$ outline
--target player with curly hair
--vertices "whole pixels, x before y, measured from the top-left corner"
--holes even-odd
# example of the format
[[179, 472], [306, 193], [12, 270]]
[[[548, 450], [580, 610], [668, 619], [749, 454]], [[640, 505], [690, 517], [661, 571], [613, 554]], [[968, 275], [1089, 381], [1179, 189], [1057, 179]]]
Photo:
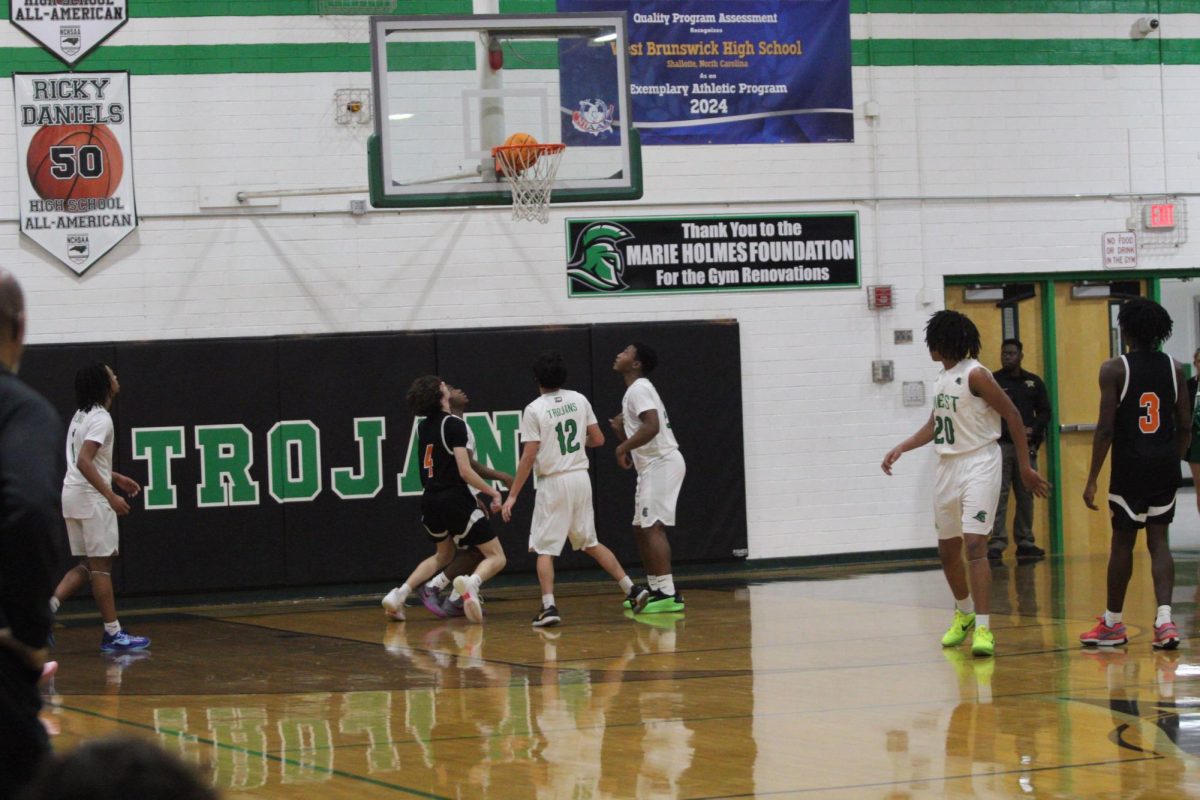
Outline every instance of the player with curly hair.
[[[956, 601], [953, 622], [942, 639], [943, 648], [959, 646], [974, 628], [971, 649], [975, 656], [993, 656], [996, 648], [990, 625], [991, 577], [986, 545], [992, 528], [1002, 477], [1002, 456], [998, 442], [1002, 417], [1009, 426], [1017, 453], [1021, 481], [1034, 495], [1047, 496], [1050, 485], [1031, 467], [1023, 422], [1015, 406], [988, 369], [979, 362], [980, 334], [973, 322], [961, 313], [945, 310], [933, 314], [926, 326], [925, 341], [932, 359], [944, 366], [935, 383], [934, 406], [928, 421], [915, 433], [887, 453], [881, 467], [888, 476], [902, 454], [932, 441], [939, 456], [935, 478], [935, 522], [941, 566]], [[968, 561], [964, 567], [963, 550]]]

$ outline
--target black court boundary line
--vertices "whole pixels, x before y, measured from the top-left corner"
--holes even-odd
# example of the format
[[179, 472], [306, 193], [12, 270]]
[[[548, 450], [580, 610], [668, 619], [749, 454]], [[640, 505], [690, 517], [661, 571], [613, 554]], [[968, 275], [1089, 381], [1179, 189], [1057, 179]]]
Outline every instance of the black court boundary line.
[[766, 792], [758, 791], [748, 794], [694, 796], [686, 800], [729, 800], [733, 798], [760, 797], [779, 795], [842, 791], [893, 786], [904, 784], [932, 784], [981, 777], [987, 777], [1097, 767], [1154, 760], [1162, 760], [1167, 757], [1158, 754], [1141, 758], [1133, 758], [1105, 761], [996, 771], [914, 779], [834, 786], [826, 786], [810, 788], [799, 788]]
[[157, 729], [153, 726], [63, 704], [62, 708], [73, 712], [148, 731], [161, 735], [165, 734], [181, 739], [185, 738], [221, 749], [243, 753], [279, 763], [292, 765], [342, 778], [372, 785], [430, 800], [454, 800], [446, 797], [356, 774], [335, 769], [331, 770], [315, 766], [307, 766], [294, 760], [267, 753], [223, 743], [200, 736], [171, 729]]
[[[808, 709], [796, 711], [756, 712], [745, 714], [690, 716], [674, 716], [668, 720], [684, 723], [712, 723], [760, 718], [796, 717], [850, 712], [874, 709], [887, 709], [926, 705], [944, 705], [946, 701], [935, 699], [922, 699], [895, 703], [862, 705], [820, 709]], [[993, 695], [993, 705], [996, 700], [1040, 697], [1056, 703], [1079, 702], [1089, 702], [1081, 697], [1063, 696], [1054, 691], [1013, 692]], [[551, 734], [561, 731], [608, 729], [625, 729], [645, 727], [644, 720], [625, 723], [608, 723], [583, 727], [557, 728], [543, 732]], [[429, 742], [443, 742], [480, 741], [506, 738], [510, 735], [497, 732], [486, 735], [447, 736], [432, 738]], [[95, 712], [63, 705], [62, 708], [148, 730], [156, 730], [152, 726], [108, 716]], [[257, 751], [213, 742], [195, 735], [166, 729], [166, 733], [180, 737], [189, 737], [201, 742], [210, 743], [223, 748], [251, 754], [263, 755]], [[402, 747], [425, 746], [422, 742], [414, 738], [400, 740], [391, 739], [383, 744]], [[363, 748], [361, 744], [333, 745], [328, 748], [312, 748], [316, 751]], [[111, 695], [87, 695], [77, 694], [72, 697], [107, 698]], [[1128, 688], [1147, 689], [1151, 688], [1149, 684], [1133, 684]], [[1144, 718], [1116, 712], [1141, 722], [1153, 722]], [[1079, 690], [1083, 693], [1107, 691], [1098, 688]], [[953, 776], [949, 779], [975, 776], [976, 772], [966, 776]], [[715, 797], [743, 797], [748, 795], [712, 796]], [[266, 757], [281, 761], [285, 760], [267, 755]], [[863, 786], [886, 785], [892, 784], [868, 784]], [[1040, 769], [1056, 769], [1061, 767], [1045, 767]], [[1010, 772], [1024, 772], [1033, 770], [1015, 770]], [[1009, 774], [1004, 772], [982, 774]], [[859, 788], [854, 786], [833, 788]], [[1169, 756], [1157, 755], [1161, 759]]]

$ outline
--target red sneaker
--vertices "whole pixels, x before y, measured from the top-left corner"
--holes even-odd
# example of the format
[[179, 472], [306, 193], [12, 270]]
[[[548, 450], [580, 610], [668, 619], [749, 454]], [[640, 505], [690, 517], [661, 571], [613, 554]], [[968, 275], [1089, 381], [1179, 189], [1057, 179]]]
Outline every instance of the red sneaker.
[[1111, 627], [1106, 624], [1104, 618], [1099, 616], [1097, 625], [1092, 629], [1080, 634], [1080, 642], [1086, 646], [1103, 646], [1108, 647], [1126, 644], [1128, 640], [1126, 626], [1122, 621]]
[[1173, 650], [1177, 648], [1180, 642], [1180, 638], [1176, 627], [1173, 622], [1169, 620], [1160, 626], [1155, 626], [1154, 630], [1155, 634], [1152, 644], [1153, 649], [1168, 650]]

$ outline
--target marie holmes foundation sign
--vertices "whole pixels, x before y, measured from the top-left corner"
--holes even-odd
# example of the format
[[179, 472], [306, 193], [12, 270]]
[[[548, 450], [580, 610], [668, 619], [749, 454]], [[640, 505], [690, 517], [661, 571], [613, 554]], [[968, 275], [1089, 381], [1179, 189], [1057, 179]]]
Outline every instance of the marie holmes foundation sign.
[[857, 212], [706, 217], [667, 217], [567, 220], [567, 271], [569, 296], [690, 293], [695, 292], [762, 291], [858, 287], [860, 280]]
[[10, 21], [68, 65], [76, 63], [123, 25], [128, 19], [126, 0], [9, 0]]

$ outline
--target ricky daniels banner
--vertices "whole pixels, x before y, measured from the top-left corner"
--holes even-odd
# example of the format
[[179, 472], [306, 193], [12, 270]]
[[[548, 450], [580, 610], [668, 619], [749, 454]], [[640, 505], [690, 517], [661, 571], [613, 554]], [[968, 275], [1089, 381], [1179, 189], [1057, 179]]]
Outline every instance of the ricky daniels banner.
[[78, 72], [66, 74], [13, 74], [17, 129], [18, 177], [21, 232], [80, 275], [137, 227], [132, 165], [129, 111], [129, 76], [127, 72], [101, 73]]
[[859, 283], [858, 220], [856, 211], [839, 213], [715, 217], [567, 220], [569, 297], [603, 294], [628, 294], [857, 287]]
[[[633, 120], [645, 145], [688, 144], [846, 142], [854, 141], [849, 0], [557, 0], [558, 11], [625, 11], [627, 19]], [[599, 69], [605, 68], [583, 50], [559, 54], [563, 98], [592, 98], [584, 104], [612, 103], [599, 93]], [[569, 119], [564, 124], [563, 142], [573, 146], [600, 144], [570, 130]]]

